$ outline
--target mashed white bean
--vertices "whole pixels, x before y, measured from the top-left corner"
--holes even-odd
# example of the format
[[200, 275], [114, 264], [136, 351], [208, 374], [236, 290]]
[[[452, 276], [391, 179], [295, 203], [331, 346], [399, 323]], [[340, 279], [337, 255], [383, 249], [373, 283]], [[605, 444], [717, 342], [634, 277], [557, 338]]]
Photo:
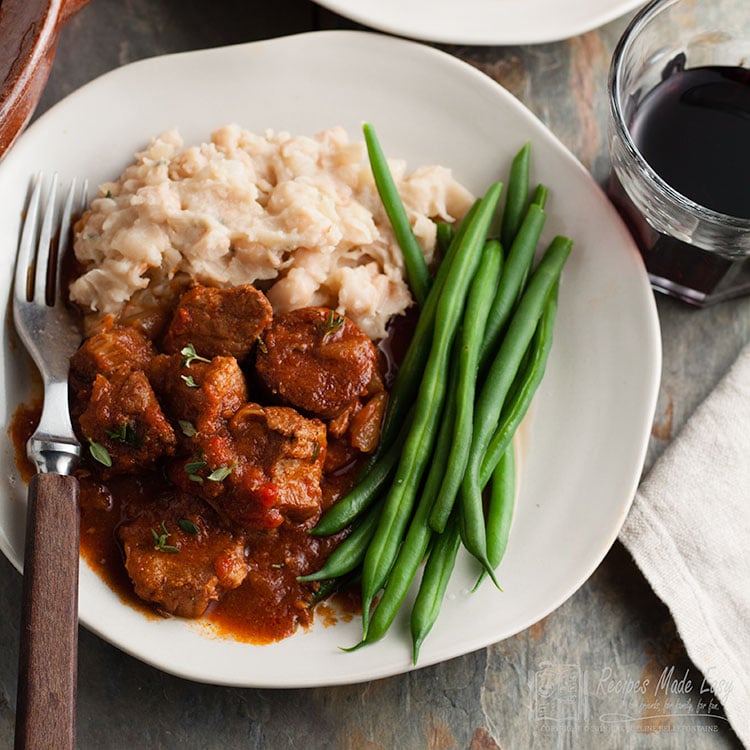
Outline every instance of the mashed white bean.
[[[373, 182], [363, 143], [351, 143], [343, 128], [334, 127], [309, 138], [270, 131], [258, 136], [233, 124], [213, 132], [210, 142], [187, 148], [175, 129], [155, 138], [116, 182], [105, 183], [77, 226], [73, 250], [84, 271], [70, 286], [70, 297], [86, 311], [89, 325], [109, 315], [117, 318], [128, 311], [170, 300], [191, 281], [217, 286], [253, 283], [264, 289], [277, 313], [309, 305], [326, 305], [349, 317], [374, 339], [383, 338], [389, 318], [404, 311], [413, 302], [404, 278], [402, 257]], [[407, 174], [405, 161], [390, 160], [390, 166], [409, 217], [428, 263], [432, 260], [436, 239], [434, 220], [453, 221], [464, 216], [474, 198], [443, 166], [426, 166]]]

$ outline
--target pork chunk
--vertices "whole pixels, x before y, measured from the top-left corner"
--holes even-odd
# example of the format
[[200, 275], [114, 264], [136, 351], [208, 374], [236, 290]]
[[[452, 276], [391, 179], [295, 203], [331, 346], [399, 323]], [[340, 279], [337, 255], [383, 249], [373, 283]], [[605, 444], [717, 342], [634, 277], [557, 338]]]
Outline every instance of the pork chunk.
[[219, 599], [224, 592], [238, 587], [246, 577], [248, 568], [245, 558], [245, 537], [224, 527], [215, 512], [199, 498], [186, 493], [163, 496], [156, 502], [140, 509], [138, 515], [125, 521], [117, 531], [124, 548], [126, 569], [133, 583], [136, 594], [143, 600], [154, 603], [165, 612], [183, 617], [193, 618], [201, 616], [211, 602]]
[[164, 404], [167, 412], [176, 420], [188, 423], [203, 435], [210, 435], [223, 430], [227, 421], [247, 399], [247, 390], [244, 376], [235, 358], [218, 356], [207, 362], [194, 360], [189, 362], [180, 354], [155, 356], [149, 371], [149, 376], [156, 392]]
[[322, 419], [333, 419], [352, 407], [361, 396], [365, 395], [376, 371], [377, 357], [376, 350], [370, 338], [350, 320], [327, 308], [308, 307], [297, 309], [277, 317], [263, 336], [256, 355], [256, 369], [264, 385], [285, 403]]
[[229, 421], [227, 434], [195, 438], [200, 450], [191, 459], [174, 462], [170, 476], [178, 486], [200, 493], [226, 521], [247, 529], [264, 529], [277, 527], [286, 519], [297, 522], [319, 517], [322, 497], [321, 481], [326, 449], [326, 428], [318, 419], [307, 419], [289, 407], [265, 407], [248, 402]]
[[262, 332], [270, 325], [272, 318], [272, 308], [264, 294], [249, 284], [223, 289], [195, 285], [181, 296], [162, 344], [162, 350], [166, 353], [179, 353], [185, 346], [192, 345], [199, 354], [208, 358], [219, 356], [232, 356], [241, 361], [246, 358]]
[[85, 340], [70, 360], [71, 372], [82, 383], [92, 383], [98, 374], [108, 377], [116, 372], [146, 368], [155, 353], [152, 343], [137, 328], [113, 326], [110, 321], [100, 330]]
[[88, 401], [78, 420], [80, 430], [86, 442], [97, 443], [106, 449], [113, 465], [104, 472], [108, 475], [132, 473], [150, 466], [162, 457], [174, 454], [176, 438], [173, 428], [165, 417], [148, 380], [142, 369], [122, 372], [115, 372], [108, 377], [101, 374], [97, 375], [91, 387]]

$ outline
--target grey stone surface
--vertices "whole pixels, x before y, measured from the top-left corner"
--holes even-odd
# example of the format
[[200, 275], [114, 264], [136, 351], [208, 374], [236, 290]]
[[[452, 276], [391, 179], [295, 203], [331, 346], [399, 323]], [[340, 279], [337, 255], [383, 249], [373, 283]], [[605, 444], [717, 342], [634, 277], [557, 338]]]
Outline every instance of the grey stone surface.
[[[725, 720], [677, 715], [680, 709], [653, 688], [662, 675], [689, 676], [693, 688], [683, 698], [694, 707], [702, 698], [702, 678], [687, 656], [667, 610], [655, 596], [622, 546], [616, 544], [587, 583], [555, 612], [523, 633], [483, 650], [408, 674], [361, 685], [307, 690], [266, 690], [225, 688], [189, 683], [146, 666], [82, 629], [80, 633], [79, 740], [80, 748], [262, 748], [349, 749], [470, 748], [474, 750], [572, 748], [620, 749], [641, 748], [714, 750], [740, 747]], [[307, 2], [242, 0], [94, 0], [62, 32], [55, 64], [39, 113], [101, 72], [146, 56], [257, 39], [318, 28], [348, 28], [354, 25]], [[517, 47], [443, 47], [501, 82], [545, 122], [602, 184], [609, 169], [604, 132], [607, 69], [612, 49], [627, 20], [623, 18], [593, 32], [560, 43]], [[707, 310], [694, 310], [662, 297], [657, 300], [662, 327], [664, 354], [663, 379], [647, 461], [648, 468], [729, 366], [750, 335], [750, 299], [732, 302]], [[12, 747], [21, 578], [4, 558], [0, 572], [0, 749]], [[607, 724], [602, 715], [633, 711], [638, 721]], [[637, 684], [649, 677], [651, 687], [641, 696]], [[560, 690], [568, 690], [568, 702], [554, 702]]]

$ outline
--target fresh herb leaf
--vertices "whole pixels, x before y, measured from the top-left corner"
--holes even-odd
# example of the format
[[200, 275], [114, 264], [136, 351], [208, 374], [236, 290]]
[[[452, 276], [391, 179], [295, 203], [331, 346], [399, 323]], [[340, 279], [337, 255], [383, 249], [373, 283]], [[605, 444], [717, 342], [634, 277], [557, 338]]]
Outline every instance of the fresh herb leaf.
[[235, 466], [221, 466], [213, 471], [207, 478], [211, 481], [220, 482], [227, 478], [231, 473], [234, 467]]
[[331, 309], [328, 312], [324, 321], [319, 321], [317, 325], [319, 331], [322, 337], [322, 342], [325, 343], [326, 339], [344, 325], [345, 319], [341, 316]]
[[128, 423], [124, 422], [119, 424], [116, 430], [106, 430], [106, 434], [112, 439], [129, 446], [138, 448], [142, 442], [138, 437], [132, 425]]
[[188, 474], [194, 474], [201, 469], [207, 467], [207, 462], [201, 458], [196, 460], [192, 461], [185, 464], [184, 469]]
[[128, 426], [127, 423], [121, 423], [116, 430], [105, 430], [106, 434], [113, 439], [117, 440], [124, 443], [126, 439], [127, 431]]
[[210, 359], [205, 358], [197, 354], [193, 344], [188, 344], [179, 352], [184, 356], [180, 366], [186, 367], [190, 367], [193, 361], [210, 362]]
[[183, 517], [178, 520], [178, 524], [181, 529], [185, 532], [189, 534], [196, 535], [198, 534], [198, 529], [194, 523], [188, 518]]
[[160, 534], [152, 528], [150, 530], [154, 540], [154, 546], [155, 550], [170, 553], [179, 553], [179, 548], [173, 545], [166, 544], [166, 542], [170, 535], [166, 528], [165, 522], [162, 520], [161, 527], [162, 533]]
[[187, 386], [193, 388], [197, 388], [199, 387], [194, 380], [192, 376], [181, 375], [180, 378], [181, 377]]
[[113, 197], [111, 190], [107, 190], [105, 196], [105, 198], [112, 199]]
[[95, 441], [91, 438], [87, 437], [89, 444], [90, 455], [97, 461], [107, 467], [112, 467], [112, 459], [106, 447]]
[[204, 478], [197, 474], [197, 472], [206, 467], [207, 463], [204, 458], [197, 458], [184, 465], [184, 470], [188, 475], [189, 480], [196, 483], [202, 483]]
[[197, 435], [197, 431], [194, 425], [190, 421], [184, 420], [178, 420], [179, 426], [183, 434], [187, 437], [193, 437]]

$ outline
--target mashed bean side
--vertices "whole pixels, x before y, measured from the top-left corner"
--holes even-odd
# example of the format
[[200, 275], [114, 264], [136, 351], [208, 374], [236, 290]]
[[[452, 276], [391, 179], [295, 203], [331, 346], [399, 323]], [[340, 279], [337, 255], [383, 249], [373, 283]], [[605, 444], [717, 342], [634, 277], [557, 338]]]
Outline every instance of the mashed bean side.
[[[163, 303], [168, 305], [191, 280], [216, 287], [253, 283], [266, 291], [276, 313], [312, 305], [332, 307], [353, 320], [374, 340], [384, 337], [390, 316], [401, 313], [413, 302], [404, 278], [402, 257], [376, 190], [363, 143], [351, 143], [345, 130], [335, 126], [310, 137], [270, 131], [258, 136], [233, 124], [213, 132], [209, 143], [186, 147], [176, 129], [155, 138], [118, 180], [101, 185], [97, 196], [76, 226], [74, 250], [83, 273], [70, 286], [70, 298], [86, 311], [88, 329], [107, 315], [119, 316]], [[428, 165], [408, 173], [405, 161], [390, 160], [390, 167], [418, 240], [429, 264], [435, 251], [435, 220], [452, 221], [462, 218], [474, 200], [472, 194], [454, 179], [448, 168]]]

